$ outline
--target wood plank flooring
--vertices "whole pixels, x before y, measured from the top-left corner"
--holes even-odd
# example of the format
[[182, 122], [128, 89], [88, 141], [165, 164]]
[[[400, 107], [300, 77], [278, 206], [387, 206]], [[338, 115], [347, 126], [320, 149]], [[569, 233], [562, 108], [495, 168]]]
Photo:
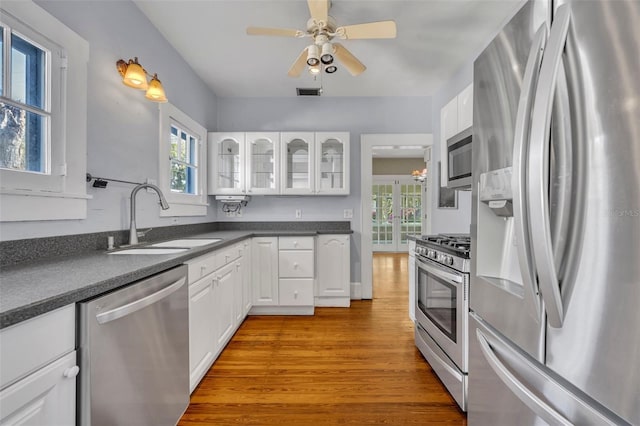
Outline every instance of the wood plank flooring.
[[182, 426], [203, 425], [448, 425], [466, 425], [466, 418], [414, 346], [413, 325], [408, 316], [407, 297], [407, 254], [374, 254], [374, 300], [352, 302], [351, 308], [316, 308], [315, 315], [306, 317], [280, 316], [252, 316], [247, 318], [191, 397], [191, 404], [178, 424]]

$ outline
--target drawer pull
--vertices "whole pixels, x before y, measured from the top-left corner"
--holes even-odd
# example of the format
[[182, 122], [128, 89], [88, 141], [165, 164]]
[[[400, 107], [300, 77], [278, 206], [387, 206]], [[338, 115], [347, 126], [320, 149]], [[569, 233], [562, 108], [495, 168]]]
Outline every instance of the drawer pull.
[[80, 370], [78, 366], [76, 365], [77, 366], [70, 367], [64, 370], [63, 375], [66, 378], [73, 378], [77, 376]]
[[294, 291], [294, 299], [297, 299], [298, 297], [298, 291], [296, 291], [298, 290]]
[[297, 262], [293, 262], [295, 263], [293, 265], [294, 269], [298, 269], [299, 265]]
[[201, 275], [205, 275], [207, 268], [206, 266], [201, 266]]

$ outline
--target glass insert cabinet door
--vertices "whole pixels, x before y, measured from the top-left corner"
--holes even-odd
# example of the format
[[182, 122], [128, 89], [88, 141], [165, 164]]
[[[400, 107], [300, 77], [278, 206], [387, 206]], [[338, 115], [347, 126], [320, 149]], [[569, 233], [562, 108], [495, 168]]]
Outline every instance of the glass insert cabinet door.
[[290, 194], [308, 194], [313, 192], [314, 188], [314, 169], [313, 165], [314, 145], [314, 132], [282, 132], [280, 139], [282, 146], [282, 192]]
[[279, 159], [280, 134], [276, 132], [256, 133], [250, 132], [246, 133], [247, 167], [247, 192], [255, 194], [278, 194], [280, 189], [279, 171], [280, 171]]
[[323, 194], [349, 194], [349, 176], [348, 172], [349, 158], [349, 132], [316, 132], [316, 192]]
[[244, 166], [245, 137], [244, 133], [239, 132], [237, 133], [209, 133], [209, 171], [208, 176], [209, 192], [212, 194], [240, 194], [245, 192], [245, 164]]

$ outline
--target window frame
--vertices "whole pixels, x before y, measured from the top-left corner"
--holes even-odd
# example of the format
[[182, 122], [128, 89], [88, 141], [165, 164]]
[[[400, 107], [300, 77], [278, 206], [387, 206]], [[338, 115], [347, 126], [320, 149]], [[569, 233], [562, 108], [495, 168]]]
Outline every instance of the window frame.
[[[171, 207], [167, 210], [162, 210], [160, 214], [164, 217], [171, 216], [206, 216], [208, 207], [207, 196], [206, 161], [207, 145], [206, 141], [207, 131], [204, 127], [191, 118], [185, 113], [170, 103], [159, 104], [160, 118], [159, 155], [159, 185]], [[179, 133], [183, 131], [195, 138], [196, 154], [196, 180], [195, 184], [196, 193], [187, 193], [175, 192], [171, 190], [171, 167], [173, 160], [170, 155], [171, 127], [176, 127]]]
[[[3, 188], [19, 188], [33, 190], [43, 190], [55, 192], [62, 192], [64, 184], [65, 160], [65, 140], [63, 120], [66, 112], [66, 93], [65, 89], [67, 80], [66, 65], [66, 50], [39, 32], [31, 29], [27, 25], [11, 15], [2, 12], [0, 16], [0, 26], [4, 27], [3, 49], [10, 49], [11, 43], [11, 35], [15, 35], [45, 52], [45, 86], [44, 93], [45, 101], [42, 109], [29, 105], [28, 103], [14, 100], [11, 93], [11, 50], [8, 55], [4, 55], [3, 66], [9, 71], [4, 75], [3, 88], [3, 93], [0, 97], [0, 101], [47, 118], [44, 125], [44, 170], [36, 172], [28, 170], [0, 169], [0, 176]], [[52, 84], [57, 81], [61, 84]]]
[[[87, 69], [89, 58], [89, 44], [59, 20], [31, 1], [16, 2], [5, 2], [0, 4], [0, 22], [13, 30], [14, 34], [50, 52], [47, 66], [50, 70], [45, 97], [50, 107], [49, 174], [0, 168], [0, 222], [82, 219], [87, 217], [87, 191], [85, 177], [86, 172], [87, 132]], [[4, 91], [2, 101], [12, 105], [20, 106], [19, 102], [11, 100]], [[8, 76], [3, 83], [3, 88], [9, 81]], [[5, 55], [3, 63], [8, 61]], [[66, 83], [73, 80], [73, 84]]]

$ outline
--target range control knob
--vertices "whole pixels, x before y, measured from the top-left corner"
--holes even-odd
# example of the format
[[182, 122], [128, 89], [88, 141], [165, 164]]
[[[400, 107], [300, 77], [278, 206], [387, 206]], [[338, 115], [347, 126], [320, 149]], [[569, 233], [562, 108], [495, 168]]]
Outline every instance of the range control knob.
[[430, 258], [435, 259], [437, 258], [437, 254], [435, 250], [428, 250], [427, 255]]
[[453, 265], [454, 261], [453, 257], [451, 256], [446, 256], [445, 259], [445, 264], [450, 265], [450, 266]]

